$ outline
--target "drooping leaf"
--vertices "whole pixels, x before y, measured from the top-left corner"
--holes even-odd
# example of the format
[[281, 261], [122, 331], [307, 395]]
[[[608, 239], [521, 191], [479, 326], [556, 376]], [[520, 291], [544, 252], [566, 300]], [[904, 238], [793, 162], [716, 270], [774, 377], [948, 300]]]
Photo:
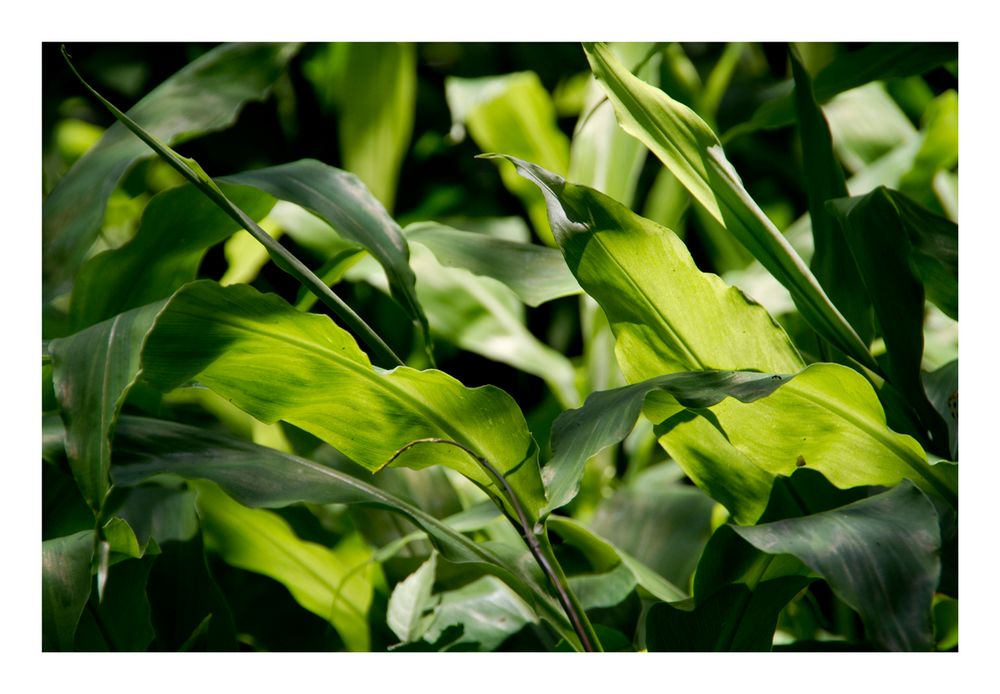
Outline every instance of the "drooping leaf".
[[418, 223], [407, 227], [405, 231], [408, 239], [422, 244], [432, 251], [438, 262], [445, 266], [465, 269], [477, 275], [498, 280], [514, 291], [525, 304], [535, 307], [554, 299], [580, 293], [580, 288], [558, 251], [540, 245], [516, 242], [479, 233], [466, 232], [436, 223]]
[[130, 489], [128, 495], [116, 514], [126, 521], [134, 533], [138, 544], [142, 547], [146, 547], [150, 540], [155, 540], [158, 545], [173, 541], [189, 541], [197, 532], [199, 527], [195, 507], [195, 494], [190, 490], [157, 485], [144, 485]]
[[[838, 56], [819, 72], [814, 79], [816, 99], [821, 105], [841, 92], [878, 80], [922, 74], [950, 61], [958, 61], [958, 47], [956, 43], [874, 43], [860, 50]], [[796, 106], [790, 93], [760, 107], [749, 122], [736, 127], [726, 133], [725, 140], [760, 129], [773, 129], [794, 123]]]
[[809, 203], [809, 212], [815, 250], [809, 265], [824, 290], [854, 328], [864, 343], [869, 345], [874, 332], [870, 302], [849, 249], [840, 228], [831, 217], [824, 205], [827, 200], [848, 196], [844, 173], [835, 156], [829, 127], [815, 99], [811, 79], [793, 48], [789, 56], [796, 85], [795, 102], [799, 134], [803, 155], [803, 168], [808, 174], [804, 177]]
[[717, 136], [692, 110], [630, 74], [604, 44], [585, 44], [585, 49], [595, 74], [605, 87], [623, 128], [644, 143], [674, 174], [715, 221], [721, 224], [743, 244], [789, 291], [803, 316], [817, 332], [840, 349], [870, 368], [878, 368], [865, 344], [833, 304], [803, 261], [780, 232], [750, 197], [723, 152]]
[[[503, 76], [471, 79], [449, 77], [445, 84], [446, 94], [453, 121], [467, 128], [473, 139], [483, 152], [503, 152], [535, 162], [564, 176], [569, 166], [569, 141], [557, 126], [556, 113], [551, 98], [534, 72], [522, 72]], [[546, 243], [553, 244], [552, 232], [546, 217], [544, 201], [533, 187], [512, 173], [500, 171], [504, 185], [522, 200], [539, 238]]]
[[139, 354], [142, 342], [162, 304], [158, 302], [123, 313], [70, 336], [52, 341], [48, 346], [52, 356], [54, 384], [65, 429], [66, 452], [72, 472], [85, 499], [95, 512], [99, 511], [109, 490], [110, 444], [109, 436], [124, 398], [135, 381], [139, 368]]
[[389, 600], [386, 617], [387, 625], [404, 644], [421, 639], [434, 618], [427, 613], [433, 605], [431, 598], [436, 569], [437, 553], [432, 553], [429, 559], [408, 577], [396, 585]]
[[762, 582], [753, 591], [744, 584], [730, 584], [690, 609], [684, 609], [665, 603], [658, 603], [649, 610], [646, 619], [646, 642], [649, 651], [770, 651], [779, 611], [807, 584], [808, 578], [787, 576]]
[[229, 564], [271, 577], [285, 585], [299, 603], [308, 610], [331, 622], [350, 650], [365, 651], [369, 645], [368, 609], [371, 603], [373, 589], [369, 572], [365, 568], [370, 562], [370, 549], [356, 539], [347, 538], [332, 549], [299, 539], [285, 521], [271, 511], [247, 508], [232, 500], [213, 485], [198, 482], [198, 511], [202, 521], [206, 547], [219, 554]]
[[655, 391], [665, 392], [677, 400], [681, 407], [700, 409], [716, 404], [728, 396], [748, 402], [767, 396], [787, 381], [789, 377], [748, 372], [725, 372], [708, 371], [696, 373], [680, 373], [657, 377], [632, 385], [611, 390], [592, 393], [581, 408], [562, 413], [553, 425], [551, 437], [553, 456], [543, 469], [549, 499], [548, 512], [569, 503], [576, 494], [586, 461], [602, 450], [621, 441], [634, 429], [648, 395]]
[[[221, 286], [204, 280], [187, 285], [170, 299], [146, 342], [143, 358], [143, 377], [164, 392], [195, 379], [267, 424], [283, 419], [324, 440], [369, 470], [376, 471], [389, 463], [402, 448], [419, 439], [443, 438], [470, 448], [496, 468], [518, 496], [530, 520], [535, 518], [545, 502], [537, 461], [538, 451], [518, 407], [506, 393], [491, 386], [470, 390], [442, 372], [401, 367], [389, 372], [374, 369], [352, 338], [325, 316], [300, 313], [275, 295], [264, 295], [245, 285]], [[492, 474], [466, 452], [451, 445], [429, 444], [415, 446], [399, 456], [399, 463], [415, 469], [439, 463], [454, 468], [494, 495], [514, 518], [516, 513]]]
[[428, 324], [415, 292], [415, 276], [409, 264], [410, 257], [408, 245], [401, 229], [357, 176], [311, 159], [303, 160], [270, 168], [253, 170], [227, 177], [220, 180], [256, 187], [282, 200], [294, 203], [318, 216], [336, 230], [339, 235], [364, 247], [385, 269], [392, 295], [426, 334]]
[[517, 563], [507, 563], [483, 544], [474, 542], [422, 510], [379, 488], [332, 468], [295, 456], [259, 446], [235, 437], [185, 425], [134, 417], [123, 417], [116, 430], [114, 479], [117, 486], [132, 486], [158, 474], [172, 473], [188, 479], [208, 479], [218, 484], [240, 503], [253, 507], [277, 508], [300, 502], [320, 504], [359, 504], [387, 509], [405, 517], [426, 533], [443, 557], [455, 563], [468, 563], [501, 579], [537, 610], [565, 637], [572, 638], [572, 630], [565, 616], [541, 582], [541, 577]]
[[[154, 197], [146, 208], [135, 237], [122, 247], [99, 254], [83, 265], [74, 285], [70, 314], [71, 326], [77, 331], [133, 308], [166, 298], [182, 285], [196, 277], [199, 264], [208, 249], [242, 228], [192, 185], [168, 190]], [[275, 202], [272, 198], [254, 189], [229, 185], [222, 188], [229, 198], [255, 220], [262, 219]]]
[[66, 651], [73, 650], [75, 634], [80, 617], [90, 595], [92, 582], [91, 565], [94, 548], [94, 530], [86, 530], [67, 536], [42, 542], [42, 651]]
[[836, 595], [860, 614], [871, 640], [886, 650], [930, 650], [934, 646], [931, 602], [940, 572], [938, 557], [940, 549], [937, 515], [931, 502], [911, 483], [904, 481], [893, 490], [836, 509], [799, 518], [772, 522], [752, 527], [734, 526], [733, 530], [760, 550], [773, 554], [792, 554], [827, 580]]
[[627, 380], [633, 382], [678, 371], [755, 369], [771, 373], [795, 373], [804, 364], [787, 337], [762, 308], [737, 290], [726, 286], [717, 277], [698, 270], [684, 244], [671, 232], [635, 214], [613, 200], [593, 190], [567, 183], [561, 178], [533, 164], [502, 155], [513, 163], [520, 174], [537, 184], [545, 194], [553, 229], [570, 268], [585, 291], [599, 302], [609, 318], [617, 338], [616, 353]]
[[[264, 44], [239, 43], [220, 46], [191, 63], [152, 91], [130, 111], [132, 117], [160, 139], [173, 144], [231, 125], [247, 102], [263, 99], [299, 48], [294, 44]], [[120, 124], [114, 124], [100, 142], [67, 173], [45, 201], [43, 208], [43, 244], [46, 261], [43, 265], [44, 295], [53, 295], [73, 276], [96, 237], [108, 198], [130, 167], [137, 161], [151, 154], [144, 144], [135, 138]]]

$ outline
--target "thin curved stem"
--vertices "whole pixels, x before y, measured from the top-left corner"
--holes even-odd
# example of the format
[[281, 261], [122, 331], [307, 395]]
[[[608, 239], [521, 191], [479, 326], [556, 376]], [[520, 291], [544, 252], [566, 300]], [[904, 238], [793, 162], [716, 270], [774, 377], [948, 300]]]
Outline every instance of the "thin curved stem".
[[464, 451], [471, 457], [503, 488], [506, 498], [516, 513], [525, 541], [539, 566], [548, 578], [585, 651], [590, 652], [601, 650], [599, 641], [584, 612], [578, 609], [578, 603], [573, 598], [571, 590], [561, 571], [556, 568], [558, 564], [549, 546], [547, 551], [543, 548], [530, 523], [517, 495], [504, 477], [489, 461], [461, 443], [449, 439], [429, 437], [411, 441], [394, 453], [386, 464], [390, 464], [409, 449], [421, 444], [431, 443], [452, 445]]

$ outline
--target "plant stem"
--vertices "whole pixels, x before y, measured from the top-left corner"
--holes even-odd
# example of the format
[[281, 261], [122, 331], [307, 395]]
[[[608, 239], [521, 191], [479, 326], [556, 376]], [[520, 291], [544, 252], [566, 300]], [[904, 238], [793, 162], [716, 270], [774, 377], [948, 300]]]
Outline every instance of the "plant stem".
[[[603, 651], [599, 640], [584, 611], [573, 593], [552, 549], [543, 525], [540, 533], [536, 534], [532, 527], [516, 494], [502, 474], [487, 460], [462, 444], [448, 439], [431, 437], [412, 441], [396, 451], [386, 464], [388, 465], [405, 452], [416, 445], [427, 443], [448, 444], [461, 449], [473, 458], [503, 489], [504, 495], [514, 510], [524, 538], [536, 562], [548, 578], [556, 592], [557, 596], [579, 639], [586, 652]], [[543, 542], [538, 541], [541, 535]]]
[[72, 72], [88, 91], [92, 94], [125, 126], [263, 245], [272, 259], [279, 268], [291, 275], [314, 294], [340, 318], [374, 353], [380, 363], [392, 367], [402, 365], [402, 361], [362, 318], [339, 297], [302, 262], [268, 234], [252, 219], [229, 199], [215, 183], [194, 160], [182, 157], [147, 131], [106, 99], [84, 80], [71, 61], [64, 45], [61, 51]]

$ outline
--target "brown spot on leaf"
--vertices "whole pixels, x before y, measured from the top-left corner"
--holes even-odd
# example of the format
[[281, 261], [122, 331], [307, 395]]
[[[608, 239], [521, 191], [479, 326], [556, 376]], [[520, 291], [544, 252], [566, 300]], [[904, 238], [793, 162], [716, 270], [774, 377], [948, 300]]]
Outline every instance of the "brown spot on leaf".
[[803, 467], [807, 464], [805, 459], [803, 455], [799, 455], [796, 460], [796, 467]]

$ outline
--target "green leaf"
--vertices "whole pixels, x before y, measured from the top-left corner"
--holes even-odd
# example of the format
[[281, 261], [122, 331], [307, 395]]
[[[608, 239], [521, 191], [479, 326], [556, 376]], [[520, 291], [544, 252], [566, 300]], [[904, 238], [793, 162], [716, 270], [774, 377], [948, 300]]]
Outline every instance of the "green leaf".
[[795, 102], [803, 155], [803, 168], [809, 174], [804, 177], [809, 203], [809, 213], [814, 242], [814, 252], [809, 266], [827, 294], [851, 324], [865, 344], [869, 344], [874, 334], [871, 305], [842, 231], [832, 218], [824, 205], [825, 201], [848, 196], [844, 173], [834, 154], [830, 130], [822, 111], [816, 102], [811, 81], [796, 52], [793, 48], [789, 56], [796, 85]]
[[510, 160], [521, 174], [538, 185], [546, 196], [552, 227], [569, 266], [584, 290], [601, 304], [617, 337], [616, 355], [628, 382], [634, 382], [676, 371], [753, 369], [771, 373], [794, 373], [804, 364], [786, 335], [764, 309], [716, 277], [699, 271], [685, 246], [673, 233], [643, 218], [601, 193], [571, 183], [533, 164], [502, 155]]
[[431, 597], [436, 571], [437, 553], [432, 553], [429, 559], [405, 579], [396, 585], [389, 600], [385, 622], [402, 642], [407, 643], [420, 639], [434, 618], [426, 614], [432, 606]]
[[[569, 141], [558, 127], [555, 109], [550, 96], [534, 72], [522, 72], [503, 76], [472, 79], [450, 77], [445, 80], [446, 97], [455, 123], [466, 127], [482, 152], [504, 152], [536, 162], [550, 170], [565, 174], [569, 166]], [[549, 244], [553, 244], [552, 231], [546, 218], [544, 201], [534, 188], [510, 172], [500, 171], [505, 186], [522, 200], [539, 238]]]
[[762, 582], [754, 591], [742, 584], [733, 584], [726, 586], [691, 609], [685, 609], [665, 603], [658, 603], [649, 610], [646, 619], [646, 642], [649, 651], [739, 651], [770, 651], [779, 612], [809, 580], [795, 575]]
[[340, 147], [345, 168], [358, 175], [388, 210], [393, 210], [398, 175], [411, 138], [416, 103], [417, 81], [416, 52], [414, 45], [405, 43], [351, 43], [342, 44], [343, 75], [338, 85], [339, 116], [337, 120]]
[[939, 560], [940, 544], [937, 515], [933, 505], [916, 487], [905, 481], [888, 492], [832, 510], [800, 518], [777, 521], [753, 527], [733, 527], [734, 531], [759, 549], [772, 554], [792, 554], [827, 580], [836, 595], [860, 614], [870, 639], [886, 650], [932, 650], [934, 645], [931, 603], [940, 572]]
[[73, 335], [49, 342], [49, 350], [52, 355], [54, 385], [65, 427], [66, 452], [71, 469], [82, 494], [96, 514], [101, 508], [109, 489], [110, 433], [126, 395], [134, 383], [138, 372], [141, 345], [162, 303], [156, 303], [126, 312]]
[[698, 416], [690, 412], [678, 412], [676, 401], [654, 394], [647, 398], [644, 413], [653, 423], [661, 444], [700, 488], [729, 509], [737, 523], [754, 523], [763, 512], [775, 476], [789, 474], [803, 465], [818, 471], [840, 489], [866, 485], [894, 486], [906, 478], [957, 507], [957, 472], [954, 466], [930, 465], [923, 450], [911, 437], [899, 434], [886, 427], [885, 414], [870, 384], [854, 370], [836, 364], [813, 364], [769, 395], [748, 404], [729, 397]]
[[865, 344], [832, 303], [808, 268], [784, 237], [750, 197], [723, 152], [717, 136], [697, 114], [657, 89], [632, 76], [603, 44], [585, 44], [585, 49], [595, 74], [603, 83], [623, 128], [648, 146], [684, 185], [699, 204], [743, 244], [789, 291], [803, 316], [817, 332], [847, 354], [870, 368], [878, 368]]
[[592, 393], [581, 408], [563, 412], [553, 425], [551, 436], [553, 456], [543, 470], [549, 501], [547, 513], [568, 503], [576, 496], [586, 461], [604, 449], [620, 442], [634, 429], [648, 395], [658, 391], [667, 393], [683, 407], [697, 410], [717, 404], [727, 397], [735, 397], [744, 402], [750, 402], [768, 395], [788, 380], [788, 376], [773, 375], [748, 372], [702, 372], [672, 374], [611, 390]]
[[628, 597], [638, 584], [636, 576], [626, 563], [621, 562], [609, 571], [590, 574], [579, 574], [569, 577], [568, 581], [571, 588], [582, 606], [586, 609], [608, 608], [619, 604]]
[[590, 522], [590, 526], [595, 532], [678, 586], [689, 586], [692, 575], [711, 533], [712, 512], [716, 504], [701, 491], [686, 484], [666, 481], [663, 477], [664, 465], [658, 465], [643, 472], [615, 491], [613, 495], [601, 502]]
[[147, 556], [141, 559], [128, 559], [115, 564], [108, 570], [106, 583], [100, 599], [92, 593], [88, 607], [81, 620], [76, 643], [76, 651], [145, 652], [155, 637], [151, 619], [151, 606], [146, 593], [149, 574], [158, 558], [154, 556]]
[[[231, 125], [247, 102], [263, 99], [299, 48], [297, 44], [264, 44], [239, 43], [220, 46], [191, 63], [152, 91], [130, 111], [131, 117], [160, 139], [170, 143], [178, 143]], [[105, 134], [101, 141], [64, 176], [43, 204], [43, 283], [45, 296], [55, 295], [75, 273], [99, 231], [108, 198], [131, 166], [137, 161], [150, 155], [149, 150], [120, 124], [114, 124]]]
[[215, 482], [240, 503], [253, 507], [276, 508], [299, 502], [322, 504], [359, 504], [387, 509], [405, 517], [425, 532], [444, 557], [453, 562], [470, 564], [500, 578], [530, 604], [565, 637], [572, 638], [573, 631], [558, 605], [549, 595], [540, 575], [521, 564], [507, 564], [489, 548], [472, 541], [433, 516], [387, 492], [344, 473], [308, 460], [205, 429], [145, 418], [123, 417], [116, 430], [114, 479], [117, 486], [136, 485], [155, 475], [171, 472], [187, 479], [206, 479]]
[[580, 293], [581, 289], [557, 250], [534, 244], [517, 242], [480, 233], [467, 232], [432, 222], [409, 225], [405, 230], [408, 239], [422, 244], [432, 251], [438, 262], [447, 267], [466, 269], [476, 275], [498, 280], [515, 292], [525, 304], [535, 307], [554, 299]]
[[329, 621], [335, 627], [350, 650], [367, 651], [370, 637], [367, 619], [373, 588], [369, 573], [371, 550], [356, 538], [348, 537], [332, 549], [299, 539], [285, 521], [275, 513], [261, 509], [251, 509], [234, 502], [214, 485], [198, 482], [198, 511], [202, 521], [206, 547], [217, 553], [231, 565], [268, 576], [282, 583], [303, 607]]
[[[70, 317], [73, 330], [77, 331], [130, 309], [166, 298], [182, 285], [196, 277], [199, 266], [207, 250], [241, 229], [240, 225], [221, 210], [199, 190], [189, 185], [164, 191], [152, 199], [144, 212], [136, 236], [122, 247], [102, 253], [87, 261], [81, 269], [73, 289]], [[255, 220], [261, 220], [275, 203], [273, 199], [251, 188], [224, 185], [223, 189], [229, 199]]]
[[451, 648], [460, 644], [478, 644], [478, 650], [492, 651], [502, 644], [504, 640], [537, 619], [527, 604], [505, 584], [493, 576], [484, 576], [458, 589], [440, 593], [440, 603], [434, 612], [434, 620], [424, 637], [430, 642], [438, 641], [448, 628], [457, 625], [462, 627], [462, 635], [452, 644]]
[[[820, 71], [814, 79], [816, 99], [821, 105], [838, 94], [873, 81], [923, 74], [941, 65], [958, 59], [957, 43], [874, 43], [860, 50], [844, 54], [836, 58]], [[761, 106], [749, 122], [734, 128], [725, 134], [726, 141], [758, 129], [772, 129], [793, 123], [795, 119], [795, 108], [792, 95], [787, 94]]]
[[65, 537], [49, 540], [42, 543], [42, 651], [66, 651], [73, 650], [75, 634], [80, 617], [90, 596], [92, 580], [91, 569], [95, 538], [94, 531], [87, 530]]
[[369, 251], [385, 270], [393, 296], [427, 335], [427, 321], [416, 295], [414, 274], [409, 264], [410, 256], [408, 245], [400, 228], [382, 205], [365, 186], [357, 176], [311, 159], [306, 159], [288, 164], [246, 172], [221, 179], [232, 183], [254, 186], [282, 200], [296, 204], [311, 212], [334, 228], [341, 237], [359, 244]]
[[957, 460], [958, 452], [958, 359], [952, 361], [931, 373], [924, 375], [923, 379], [928, 398], [932, 404], [947, 424], [949, 439], [949, 452], [952, 460]]
[[[647, 151], [643, 145], [622, 130], [615, 119], [613, 109], [605, 100], [604, 92], [591, 75], [588, 80], [586, 97], [582, 114], [576, 125], [571, 144], [568, 180], [596, 189], [627, 206], [631, 206]], [[645, 43], [619, 43], [610, 45], [625, 65], [636, 65], [645, 59], [657, 44]], [[642, 79], [652, 84], [658, 83], [659, 57], [655, 56], [648, 60], [638, 72]]]
[[[288, 421], [320, 438], [374, 473], [389, 463], [402, 448], [419, 439], [444, 438], [473, 449], [504, 475], [533, 521], [545, 502], [537, 461], [538, 450], [514, 401], [492, 385], [470, 390], [443, 372], [399, 367], [390, 372], [374, 369], [352, 338], [325, 316], [298, 312], [275, 295], [264, 295], [243, 284], [224, 288], [206, 280], [187, 285], [169, 301], [148, 338], [143, 355], [143, 377], [164, 392], [195, 379], [263, 422]], [[491, 493], [514, 518], [516, 513], [489, 473], [468, 454], [452, 446], [430, 444], [413, 447], [399, 457], [399, 463], [416, 469], [436, 464], [452, 467]]]
[[546, 521], [547, 527], [553, 530], [569, 544], [581, 550], [596, 568], [605, 572], [613, 571], [619, 564], [625, 566], [632, 575], [635, 583], [657, 599], [665, 601], [675, 601], [685, 599], [686, 593], [659, 574], [629, 554], [623, 551], [577, 521], [565, 516], [551, 515]]
[[[888, 380], [904, 394], [911, 408], [915, 410], [929, 439], [940, 452], [947, 451], [947, 434], [944, 422], [930, 404], [925, 393], [920, 373], [923, 351], [924, 289], [920, 278], [913, 268], [917, 264], [910, 240], [911, 235], [920, 238], [918, 231], [908, 229], [910, 218], [904, 217], [896, 203], [902, 195], [891, 195], [886, 188], [879, 188], [865, 196], [831, 201], [829, 208], [840, 224], [871, 300], [887, 352], [884, 362]], [[953, 280], [957, 309], [957, 234], [956, 230]], [[945, 225], [955, 226], [945, 220], [938, 218]], [[934, 269], [943, 267], [935, 263]]]

